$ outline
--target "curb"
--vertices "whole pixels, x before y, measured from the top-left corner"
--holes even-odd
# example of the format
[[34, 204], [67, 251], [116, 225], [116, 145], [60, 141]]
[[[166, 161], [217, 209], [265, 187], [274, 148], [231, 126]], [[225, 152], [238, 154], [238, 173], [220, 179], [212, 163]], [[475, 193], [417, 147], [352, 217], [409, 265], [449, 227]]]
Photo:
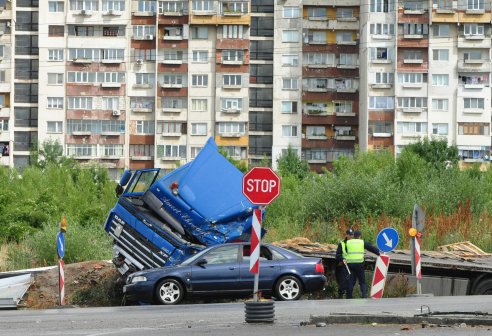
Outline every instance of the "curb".
[[387, 315], [341, 314], [333, 314], [328, 316], [310, 315], [310, 324], [324, 323], [329, 324], [369, 324], [373, 323], [384, 324], [424, 324], [452, 325], [464, 323], [468, 325], [475, 325], [492, 326], [492, 318], [476, 317], [464, 317], [454, 316], [452, 317], [448, 316], [444, 317], [432, 316], [409, 316]]

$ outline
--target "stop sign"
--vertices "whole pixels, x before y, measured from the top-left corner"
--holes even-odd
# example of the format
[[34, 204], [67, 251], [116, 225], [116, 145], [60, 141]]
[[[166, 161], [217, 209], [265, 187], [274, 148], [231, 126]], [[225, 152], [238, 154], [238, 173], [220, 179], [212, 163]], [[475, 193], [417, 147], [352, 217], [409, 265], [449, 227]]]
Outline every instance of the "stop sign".
[[243, 193], [253, 204], [262, 205], [270, 204], [280, 193], [280, 179], [276, 173], [271, 168], [263, 167], [255, 167], [243, 176]]

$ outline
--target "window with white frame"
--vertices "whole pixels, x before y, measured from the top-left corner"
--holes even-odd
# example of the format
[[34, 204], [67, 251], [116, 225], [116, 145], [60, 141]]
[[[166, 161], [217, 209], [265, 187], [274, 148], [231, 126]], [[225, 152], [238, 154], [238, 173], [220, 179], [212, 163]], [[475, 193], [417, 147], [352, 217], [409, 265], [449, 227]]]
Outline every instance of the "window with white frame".
[[121, 72], [99, 72], [98, 75], [98, 81], [102, 82], [103, 83], [121, 83], [125, 81], [124, 77], [125, 73]]
[[48, 12], [64, 12], [64, 1], [48, 1]]
[[484, 0], [467, 0], [467, 10], [484, 10]]
[[63, 122], [61, 121], [47, 121], [47, 133], [63, 133]]
[[484, 36], [484, 25], [482, 24], [464, 24], [464, 35], [467, 36]]
[[375, 12], [386, 13], [391, 12], [394, 10], [394, 6], [395, 2], [391, 0], [370, 0], [370, 2], [369, 6], [370, 12]]
[[208, 75], [192, 75], [192, 86], [199, 87], [207, 87], [208, 85]]
[[136, 123], [136, 134], [154, 134], [154, 120], [137, 120]]
[[395, 33], [394, 24], [382, 23], [374, 23], [370, 24], [370, 34], [375, 35], [394, 35]]
[[183, 75], [177, 74], [167, 74], [163, 76], [163, 84], [168, 85], [183, 85]]
[[339, 65], [354, 66], [358, 64], [358, 54], [346, 54], [342, 53], [344, 54], [340, 54], [339, 59]]
[[303, 53], [304, 61], [305, 64], [312, 65], [329, 65], [334, 66], [335, 64], [335, 54], [321, 53], [317, 53], [309, 52], [307, 53]]
[[420, 84], [426, 82], [426, 80], [423, 73], [399, 73], [398, 76], [399, 83], [408, 84]]
[[164, 56], [164, 60], [181, 61], [183, 61], [183, 51], [175, 50], [165, 50], [163, 56]]
[[399, 97], [398, 100], [398, 107], [403, 108], [426, 108], [427, 106], [427, 98], [425, 97]]
[[437, 99], [432, 99], [432, 109], [435, 111], [448, 111], [448, 99], [435, 98]]
[[282, 33], [282, 42], [286, 42], [288, 43], [295, 42], [299, 42], [299, 36], [300, 38], [299, 31], [297, 30], [283, 30]]
[[221, 98], [221, 107], [222, 111], [223, 111], [232, 110], [230, 109], [241, 111], [242, 109], [242, 103], [243, 99], [241, 98]]
[[336, 18], [339, 19], [344, 19], [353, 18], [353, 9], [349, 7], [337, 7], [336, 10]]
[[242, 76], [239, 74], [225, 74], [222, 76], [223, 80], [223, 85], [226, 86], [241, 86], [242, 84]]
[[406, 35], [428, 35], [428, 24], [418, 23], [405, 23], [402, 25], [400, 25], [400, 29], [402, 29], [403, 34]]
[[149, 85], [152, 87], [154, 86], [155, 78], [155, 74], [153, 73], [136, 73], [136, 84], [141, 85]]
[[208, 27], [192, 27], [191, 29], [191, 33], [192, 39], [208, 39]]
[[241, 135], [245, 134], [245, 123], [239, 122], [222, 122], [218, 123], [218, 132], [220, 135], [229, 134], [237, 134]]
[[63, 109], [63, 97], [47, 97], [47, 108], [54, 109]]
[[317, 19], [323, 18], [327, 18], [327, 8], [325, 7], [308, 7], [308, 17], [311, 18], [319, 18]]
[[137, 3], [137, 12], [150, 12], [155, 13], [156, 11], [156, 3], [158, 3], [154, 0], [146, 1], [148, 0], [138, 0]]
[[99, 1], [95, 0], [70, 0], [70, 10], [86, 10], [97, 11], [98, 9], [98, 5]]
[[244, 14], [248, 13], [248, 2], [246, 1], [232, 1], [228, 2], [220, 2], [219, 4], [221, 5], [220, 10], [221, 8], [221, 13], [239, 13]]
[[390, 96], [370, 96], [369, 99], [369, 109], [394, 109], [394, 97]]
[[433, 60], [438, 61], [449, 61], [449, 49], [433, 49]]
[[159, 1], [159, 13], [166, 13], [166, 12], [186, 14], [188, 7], [188, 2], [186, 1]]
[[124, 11], [125, 9], [125, 0], [103, 0], [102, 3], [102, 10], [105, 11], [113, 10], [116, 11]]
[[243, 51], [241, 50], [223, 50], [222, 53], [222, 61], [242, 61], [243, 59]]
[[435, 135], [448, 135], [448, 124], [446, 123], [433, 123], [432, 126], [432, 134]]
[[222, 146], [221, 149], [226, 153], [228, 157], [230, 157], [238, 159], [243, 159], [243, 160], [247, 158], [247, 149], [246, 147], [236, 146]]
[[92, 110], [93, 108], [93, 98], [91, 97], [68, 97], [68, 109], [87, 109]]
[[282, 81], [282, 89], [287, 90], [296, 90], [299, 88], [298, 79], [299, 78], [288, 77], [290, 78], [283, 78]]
[[102, 97], [102, 109], [105, 110], [119, 110], [119, 97], [111, 96], [113, 97]]
[[393, 58], [393, 49], [384, 47], [370, 47], [369, 49], [370, 59], [373, 60], [392, 60]]
[[297, 137], [298, 135], [298, 129], [296, 125], [282, 125], [282, 136], [285, 137]]
[[103, 144], [105, 145], [100, 145], [99, 150], [99, 156], [102, 157], [118, 157], [118, 158], [123, 156], [123, 145], [121, 144]]
[[427, 132], [427, 123], [425, 122], [397, 122], [397, 132], [400, 134], [426, 134]]
[[479, 50], [468, 50], [470, 51], [465, 51], [463, 55], [464, 56], [464, 60], [481, 60], [482, 58], [482, 52]]
[[317, 136], [325, 136], [326, 134], [326, 130], [325, 126], [307, 126], [306, 129], [306, 133], [308, 137]]
[[200, 112], [207, 111], [207, 107], [208, 103], [207, 104], [207, 99], [192, 99], [191, 102], [191, 111], [198, 112]]
[[191, 135], [201, 135], [199, 136], [207, 135], [207, 123], [191, 123]]
[[436, 37], [449, 37], [450, 35], [450, 25], [446, 24], [433, 24], [433, 36]]
[[352, 113], [352, 102], [350, 101], [334, 101], [335, 108], [335, 112], [338, 113]]
[[210, 0], [192, 0], [192, 10], [195, 11], [199, 11], [210, 12], [214, 11], [214, 1]]
[[85, 144], [67, 144], [66, 153], [67, 151], [67, 156], [72, 157], [96, 157], [97, 155], [97, 145]]
[[484, 109], [484, 98], [464, 98], [464, 108], [467, 109]]
[[182, 109], [187, 107], [187, 99], [179, 97], [162, 97], [161, 100], [161, 105], [163, 108]]
[[203, 147], [197, 147], [194, 146], [190, 147], [190, 155], [192, 159], [196, 158], [196, 157]]
[[449, 84], [449, 75], [447, 74], [433, 74], [432, 77], [432, 85], [435, 86], [448, 86]]
[[63, 80], [64, 74], [62, 73], [48, 73], [48, 85], [61, 85], [63, 84]]
[[164, 145], [162, 149], [163, 153], [161, 154], [165, 157], [170, 158], [180, 158], [185, 159], [186, 157], [186, 146], [184, 145]]
[[299, 64], [299, 56], [297, 55], [282, 55], [282, 65], [285, 66], [298, 66]]
[[307, 113], [310, 114], [324, 114], [329, 111], [327, 111], [328, 105], [327, 103], [315, 102], [308, 102], [310, 103], [306, 103], [305, 108]]
[[296, 101], [282, 101], [281, 104], [281, 111], [282, 113], [291, 114], [296, 114], [298, 111], [298, 102]]
[[313, 44], [326, 44], [327, 38], [327, 33], [324, 31], [309, 31], [307, 35], [307, 42], [305, 39], [305, 42]]
[[192, 58], [193, 62], [205, 63], [208, 62], [208, 51], [204, 50], [196, 50], [192, 52]]
[[283, 17], [286, 18], [299, 18], [300, 16], [300, 9], [299, 7], [289, 6], [284, 6], [283, 9]]
[[134, 25], [133, 28], [133, 37], [136, 38], [145, 38], [150, 35], [151, 37], [155, 36], [155, 31], [156, 33], [155, 26], [153, 25]]
[[418, 50], [404, 50], [403, 53], [403, 59], [406, 60], [413, 60], [422, 61], [423, 59], [423, 55], [422, 51]]
[[182, 132], [182, 123], [180, 122], [159, 122], [157, 125], [157, 133], [160, 134], [181, 134]]
[[51, 61], [63, 61], [64, 59], [63, 54], [64, 56], [63, 49], [49, 49], [48, 52], [48, 60]]
[[223, 25], [222, 28], [222, 36], [223, 38], [236, 39], [242, 39], [243, 37], [243, 26], [241, 25]]
[[147, 156], [153, 157], [154, 155], [154, 145], [146, 144], [141, 144], [139, 145], [130, 145], [129, 148], [129, 154], [131, 157], [134, 156]]
[[[350, 42], [354, 41], [353, 34], [353, 32], [351, 31], [337, 31], [336, 34], [336, 39], [337, 43], [342, 42]], [[326, 34], [325, 35], [326, 37]]]
[[378, 72], [374, 73], [374, 83], [377, 84], [393, 84], [394, 80], [394, 74], [389, 72]]

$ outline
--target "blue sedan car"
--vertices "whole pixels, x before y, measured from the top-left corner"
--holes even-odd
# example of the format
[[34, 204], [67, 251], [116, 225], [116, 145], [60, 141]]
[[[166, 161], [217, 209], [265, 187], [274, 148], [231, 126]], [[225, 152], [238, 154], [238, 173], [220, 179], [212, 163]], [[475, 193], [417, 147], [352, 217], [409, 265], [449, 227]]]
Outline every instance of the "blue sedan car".
[[[209, 247], [187, 259], [179, 265], [146, 270], [133, 273], [128, 278], [123, 290], [128, 301], [143, 303], [155, 303], [168, 305], [177, 304], [187, 297], [246, 297], [253, 294], [254, 275], [249, 272], [250, 243], [232, 243]], [[321, 259], [304, 257], [293, 252], [273, 245], [263, 244], [260, 251], [260, 266], [259, 289], [266, 296], [273, 295], [276, 299], [286, 301], [299, 299], [303, 293], [318, 291], [324, 288], [326, 280]]]

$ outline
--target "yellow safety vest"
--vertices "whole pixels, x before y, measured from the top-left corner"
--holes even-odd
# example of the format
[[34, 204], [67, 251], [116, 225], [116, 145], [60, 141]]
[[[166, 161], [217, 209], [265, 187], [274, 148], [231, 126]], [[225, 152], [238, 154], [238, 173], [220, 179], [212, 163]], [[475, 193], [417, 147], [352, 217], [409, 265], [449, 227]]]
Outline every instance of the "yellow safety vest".
[[347, 253], [347, 257], [346, 259], [348, 264], [355, 263], [363, 263], [364, 261], [364, 241], [361, 239], [352, 239], [347, 241], [346, 246]]
[[343, 259], [347, 260], [348, 256], [347, 251], [346, 243], [345, 241], [341, 241], [342, 253], [342, 255]]

